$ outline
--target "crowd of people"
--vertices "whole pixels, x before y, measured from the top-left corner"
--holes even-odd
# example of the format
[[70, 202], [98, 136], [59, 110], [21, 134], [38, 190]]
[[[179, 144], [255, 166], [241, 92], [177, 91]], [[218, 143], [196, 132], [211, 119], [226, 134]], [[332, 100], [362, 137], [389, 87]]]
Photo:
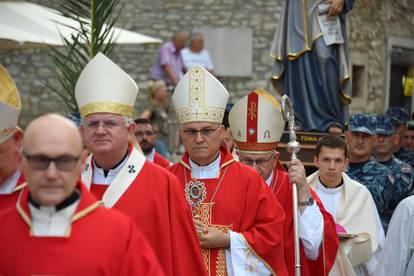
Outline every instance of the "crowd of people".
[[[47, 114], [33, 120], [24, 131], [17, 126], [21, 103], [16, 85], [5, 69], [0, 67], [0, 231], [0, 247], [14, 250], [0, 250], [0, 275], [294, 275], [298, 268], [302, 275], [411, 275], [414, 271], [412, 232], [414, 206], [413, 187], [413, 126], [405, 109], [392, 107], [384, 115], [356, 114], [349, 117], [349, 125], [343, 136], [336, 134], [325, 135], [317, 144], [314, 159], [317, 172], [307, 176], [304, 165], [299, 159], [290, 160], [285, 170], [279, 159], [278, 147], [285, 125], [279, 100], [260, 87], [240, 99], [233, 105], [228, 105], [229, 93], [214, 75], [213, 68], [198, 65], [193, 53], [200, 52], [201, 34], [193, 35], [188, 51], [192, 53], [187, 61], [175, 55], [184, 47], [185, 33], [177, 33], [172, 40], [161, 47], [153, 73], [162, 79], [153, 79], [150, 96], [153, 105], [138, 118], [133, 117], [138, 88], [136, 82], [108, 57], [99, 52], [84, 68], [76, 83], [75, 95], [82, 122], [79, 128], [61, 115]], [[164, 136], [169, 134], [165, 122], [169, 84], [175, 86], [171, 99], [179, 126], [179, 135], [185, 151], [179, 162], [173, 164], [161, 154], [165, 146]], [[297, 186], [297, 206], [293, 206], [292, 182]], [[157, 140], [164, 144], [157, 150]], [[298, 227], [297, 238], [294, 230], [296, 223]]]

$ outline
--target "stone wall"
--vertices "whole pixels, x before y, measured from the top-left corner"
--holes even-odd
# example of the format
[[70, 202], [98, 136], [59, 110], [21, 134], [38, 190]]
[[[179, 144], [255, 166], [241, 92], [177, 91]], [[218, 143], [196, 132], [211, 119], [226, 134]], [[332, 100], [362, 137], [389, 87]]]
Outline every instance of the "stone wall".
[[[270, 43], [271, 43], [283, 0], [257, 0], [253, 1], [239, 0], [123, 0], [124, 8], [117, 25], [133, 31], [168, 40], [174, 32], [181, 30], [190, 32], [193, 28], [234, 26], [249, 27], [253, 32], [253, 74], [249, 77], [219, 78], [230, 92], [230, 101], [234, 101], [258, 86], [271, 90], [269, 80], [272, 61], [269, 56]], [[365, 111], [382, 112], [384, 107], [384, 66], [386, 51], [385, 41], [388, 35], [414, 38], [414, 9], [408, 0], [357, 0], [353, 9], [348, 16], [350, 56], [351, 60], [363, 56], [367, 71], [366, 90], [350, 107], [350, 113]], [[21, 122], [23, 126], [34, 117], [50, 111], [64, 112], [63, 106], [57, 97], [53, 95], [43, 86], [43, 82], [51, 79], [52, 66], [45, 53], [46, 48], [38, 49], [0, 50], [0, 63], [7, 67], [15, 79], [22, 95], [23, 107]], [[138, 113], [145, 107], [147, 95], [146, 87], [150, 74], [150, 70], [158, 45], [121, 45], [115, 51], [113, 59], [137, 81], [141, 89], [137, 103]], [[29, 0], [33, 2], [56, 8], [56, 0]]]

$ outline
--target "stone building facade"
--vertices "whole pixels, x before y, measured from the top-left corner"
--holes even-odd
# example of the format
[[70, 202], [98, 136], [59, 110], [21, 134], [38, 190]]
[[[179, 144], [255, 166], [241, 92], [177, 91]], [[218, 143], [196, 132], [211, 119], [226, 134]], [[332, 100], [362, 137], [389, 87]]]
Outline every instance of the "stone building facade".
[[[252, 47], [252, 72], [250, 76], [236, 77], [219, 77], [230, 93], [230, 101], [234, 102], [253, 89], [261, 86], [273, 92], [269, 80], [272, 61], [269, 55], [270, 46], [278, 20], [283, 0], [170, 0], [123, 0], [124, 8], [117, 25], [133, 31], [160, 38], [166, 42], [174, 32], [182, 30], [188, 32], [200, 28], [245, 27], [253, 32]], [[353, 71], [364, 76], [359, 86], [359, 92], [350, 107], [350, 113], [361, 112], [383, 112], [387, 105], [385, 98], [385, 77], [387, 54], [387, 38], [391, 36], [414, 39], [414, 9], [409, 0], [356, 0], [353, 9], [348, 16], [348, 31], [351, 65], [358, 65], [361, 70]], [[54, 81], [52, 76], [53, 68], [46, 55], [47, 48], [4, 50], [0, 49], [0, 62], [8, 69], [15, 79], [22, 95], [23, 111], [21, 117], [21, 125], [25, 126], [32, 118], [47, 112], [64, 112], [63, 106], [57, 97], [49, 92], [44, 85], [45, 81]], [[140, 93], [136, 104], [138, 113], [145, 108], [147, 97], [147, 81], [150, 77], [150, 69], [159, 45], [145, 45], [119, 45], [112, 58], [137, 81], [140, 87]], [[51, 7], [56, 9], [56, 0], [29, 0], [32, 2]]]

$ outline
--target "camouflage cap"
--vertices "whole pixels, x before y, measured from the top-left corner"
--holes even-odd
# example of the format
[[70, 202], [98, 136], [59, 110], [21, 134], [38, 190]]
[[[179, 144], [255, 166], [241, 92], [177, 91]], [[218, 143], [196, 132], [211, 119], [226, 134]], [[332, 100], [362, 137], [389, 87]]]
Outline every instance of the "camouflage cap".
[[349, 128], [348, 126], [349, 131], [354, 132], [360, 132], [365, 133], [371, 135], [375, 135], [375, 132], [376, 118], [374, 115], [364, 114], [355, 114], [350, 117], [349, 122]]
[[376, 134], [381, 135], [392, 135], [396, 133], [396, 126], [397, 128], [396, 122], [391, 116], [387, 115], [380, 115], [376, 117], [376, 126], [375, 130]]
[[398, 124], [405, 124], [410, 120], [408, 112], [403, 108], [402, 107], [392, 106], [394, 107], [390, 107], [386, 112], [386, 115], [388, 115], [392, 117], [396, 120]]

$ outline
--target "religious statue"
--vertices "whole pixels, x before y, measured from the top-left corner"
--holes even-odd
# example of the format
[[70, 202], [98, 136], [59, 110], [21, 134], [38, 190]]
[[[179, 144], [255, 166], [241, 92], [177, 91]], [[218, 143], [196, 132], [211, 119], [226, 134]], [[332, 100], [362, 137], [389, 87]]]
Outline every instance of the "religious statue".
[[351, 86], [349, 76], [345, 14], [352, 9], [354, 0], [311, 0], [305, 1], [285, 0], [271, 49], [271, 55], [275, 60], [271, 80], [273, 86], [280, 95], [286, 94], [291, 98], [298, 127], [302, 131], [332, 132], [337, 133], [342, 132], [348, 113], [348, 105], [351, 101]]

